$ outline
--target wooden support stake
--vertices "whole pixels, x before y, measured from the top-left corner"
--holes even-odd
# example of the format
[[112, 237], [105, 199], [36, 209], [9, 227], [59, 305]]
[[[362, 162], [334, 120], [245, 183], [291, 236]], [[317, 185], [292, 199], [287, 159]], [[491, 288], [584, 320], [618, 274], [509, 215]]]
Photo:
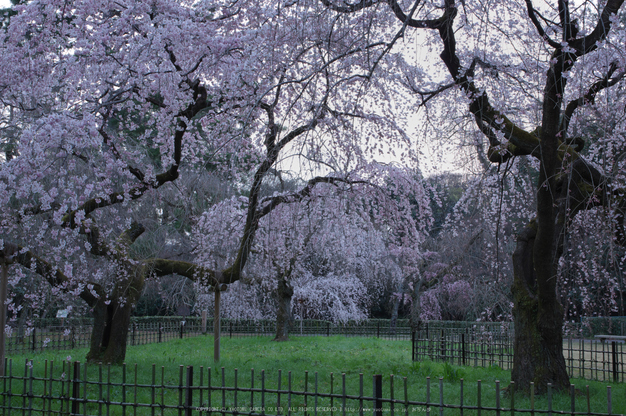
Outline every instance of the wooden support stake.
[[220, 292], [219, 288], [216, 288], [215, 293], [215, 302], [214, 325], [214, 362], [219, 362], [220, 358], [220, 339], [221, 333], [220, 335], [221, 330], [220, 325]]
[[5, 259], [2, 263], [2, 274], [0, 284], [0, 375], [5, 375], [5, 339], [6, 317], [6, 301], [7, 293], [8, 271], [8, 265]]
[[80, 412], [80, 402], [79, 404], [80, 396], [80, 362], [77, 361], [73, 363], [72, 391], [71, 394], [71, 413], [77, 416]]
[[202, 334], [206, 334], [207, 330], [207, 310], [203, 310], [202, 313]]

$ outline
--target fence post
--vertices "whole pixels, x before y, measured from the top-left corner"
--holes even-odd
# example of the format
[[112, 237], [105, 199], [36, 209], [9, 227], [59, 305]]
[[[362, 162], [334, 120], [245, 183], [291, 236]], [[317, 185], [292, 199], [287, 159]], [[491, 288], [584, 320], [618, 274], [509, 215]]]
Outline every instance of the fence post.
[[193, 385], [193, 366], [188, 366], [187, 369], [186, 385], [185, 394], [185, 416], [192, 416], [193, 391], [192, 387]]
[[220, 308], [221, 294], [219, 285], [216, 285], [215, 290], [214, 316], [214, 362], [219, 362], [220, 358], [220, 343], [221, 333]]
[[133, 323], [131, 335], [131, 345], [135, 346], [135, 335], [136, 325], [137, 324]]
[[36, 327], [33, 327], [32, 338], [32, 350], [33, 352], [36, 351]]
[[161, 343], [162, 341], [162, 337], [163, 329], [162, 325], [159, 325], [158, 334], [158, 342]]
[[413, 329], [411, 332], [411, 341], [412, 357], [412, 361], [415, 361], [415, 332]]
[[377, 338], [380, 338], [380, 321], [378, 321], [377, 324]]
[[230, 337], [232, 340], [233, 332], [233, 322], [231, 322], [233, 321], [229, 322], [229, 331]]
[[465, 337], [465, 333], [461, 333], [462, 352], [462, 363], [464, 367], [466, 364], [466, 354]]
[[330, 336], [330, 322], [327, 322], [326, 335], [327, 337]]
[[373, 376], [374, 410], [374, 416], [383, 416], [382, 401], [382, 375], [378, 374]]
[[205, 308], [202, 312], [202, 334], [206, 334], [207, 332], [207, 311]]
[[443, 329], [441, 331], [441, 359], [444, 361], [446, 361], [445, 352], [445, 333]]
[[80, 390], [80, 379], [79, 381], [80, 373], [80, 362], [75, 360], [73, 368], [72, 390], [71, 397], [71, 414], [78, 415], [80, 411], [79, 407], [80, 403], [79, 404]]
[[183, 339], [184, 329], [185, 322], [184, 320], [180, 322], [180, 339]]
[[618, 356], [616, 346], [616, 341], [612, 341], [611, 344], [612, 359], [612, 363], [613, 381], [617, 382], [619, 378], [618, 371]]

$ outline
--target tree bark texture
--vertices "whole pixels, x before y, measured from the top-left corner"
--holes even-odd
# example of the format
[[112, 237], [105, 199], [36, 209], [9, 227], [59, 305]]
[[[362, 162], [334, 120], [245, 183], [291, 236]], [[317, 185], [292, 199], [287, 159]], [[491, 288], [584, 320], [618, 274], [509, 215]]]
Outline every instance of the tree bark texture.
[[536, 225], [534, 221], [525, 228], [518, 235], [517, 246], [513, 256], [514, 280], [512, 289], [514, 300], [513, 317], [515, 329], [514, 340], [514, 360], [511, 378], [516, 384], [516, 388], [520, 390], [528, 390], [531, 382], [535, 383], [536, 392], [541, 394], [546, 392], [548, 383], [552, 384], [555, 388], [566, 388], [570, 385], [563, 353], [563, 340], [562, 336], [563, 310], [557, 298], [550, 302], [543, 301], [539, 293], [536, 268], [546, 266], [535, 262], [533, 254], [536, 238]]

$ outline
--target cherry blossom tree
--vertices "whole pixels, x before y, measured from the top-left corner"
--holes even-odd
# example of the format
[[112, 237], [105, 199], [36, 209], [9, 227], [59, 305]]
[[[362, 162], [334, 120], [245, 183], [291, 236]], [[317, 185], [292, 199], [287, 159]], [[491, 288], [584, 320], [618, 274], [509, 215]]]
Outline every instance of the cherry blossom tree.
[[[576, 124], [585, 108], [609, 90], [624, 84], [624, 47], [623, 0], [609, 0], [598, 3], [583, 1], [572, 5], [568, 0], [483, 3], [471, 3], [446, 0], [439, 4], [433, 2], [389, 0], [385, 1], [366, 0], [350, 3], [320, 0], [337, 14], [377, 15], [384, 19], [396, 17], [397, 36], [388, 38], [387, 43], [399, 46], [411, 34], [410, 29], [422, 32], [426, 50], [440, 49], [440, 72], [428, 75], [428, 62], [423, 59], [413, 64], [390, 54], [390, 61], [395, 63], [395, 73], [406, 78], [406, 85], [427, 104], [436, 97], [463, 102], [488, 145], [487, 158], [491, 163], [503, 165], [513, 158], [531, 157], [539, 172], [536, 182], [536, 217], [518, 234], [517, 247], [513, 256], [514, 284], [515, 355], [512, 377], [519, 389], [527, 389], [531, 380], [540, 392], [545, 392], [548, 383], [564, 389], [569, 385], [562, 349], [563, 309], [557, 297], [557, 272], [567, 231], [577, 213], [596, 206], [615, 209], [612, 218], [616, 226], [615, 242], [624, 242], [623, 215], [624, 203], [622, 183], [615, 181], [581, 152], [588, 138], [578, 136]], [[620, 143], [624, 137], [613, 137]]]
[[[283, 204], [300, 203], [319, 188], [362, 186], [375, 194], [390, 184], [402, 185], [402, 175], [381, 175], [374, 159], [394, 153], [413, 168], [417, 162], [417, 152], [396, 112], [403, 109], [386, 98], [394, 83], [368, 77], [388, 45], [367, 31], [378, 27], [381, 36], [389, 32], [383, 23], [355, 16], [337, 17], [316, 1], [283, 2], [173, 1], [166, 0], [106, 2], [98, 0], [65, 1], [38, 0], [17, 6], [0, 45], [0, 110], [16, 134], [0, 167], [0, 193], [5, 204], [1, 213], [2, 257], [40, 274], [55, 291], [81, 297], [91, 307], [95, 322], [89, 359], [120, 363], [124, 357], [130, 313], [148, 278], [176, 274], [217, 289], [242, 279], [262, 219]], [[219, 259], [179, 257], [140, 256], [136, 247], [145, 235], [141, 207], [170, 195], [194, 195], [180, 180], [208, 168], [232, 179], [243, 197], [228, 200], [232, 215], [243, 212], [243, 225], [225, 238], [225, 245], [235, 247], [234, 253]], [[307, 180], [300, 189], [265, 196], [261, 193], [270, 173], [292, 162]], [[380, 205], [370, 213], [380, 220], [386, 212], [409, 213], [394, 198], [378, 198]], [[406, 232], [395, 245], [399, 245], [428, 223], [428, 211], [420, 210], [415, 227], [405, 220], [397, 228]], [[354, 28], [363, 28], [361, 37], [353, 41]]]
[[[380, 166], [368, 172], [369, 177], [353, 181], [349, 184], [325, 184], [316, 188], [300, 203], [284, 203], [261, 220], [244, 279], [257, 293], [252, 302], [250, 294], [241, 297], [242, 287], [238, 287], [236, 293], [227, 292], [225, 296], [226, 315], [233, 317], [277, 317], [277, 340], [287, 340], [292, 313], [301, 318], [326, 319], [338, 322], [364, 319], [368, 314], [368, 307], [385, 285], [385, 273], [389, 257], [403, 247], [411, 247], [417, 254], [431, 223], [428, 197], [419, 179], [413, 172], [391, 166]], [[246, 198], [234, 198], [216, 206], [204, 214], [198, 228], [197, 254], [207, 267], [218, 267], [220, 262], [227, 264], [235, 258], [237, 247], [223, 237], [242, 229]], [[267, 303], [276, 305], [275, 313], [267, 312]], [[237, 304], [242, 302], [257, 305], [245, 307]], [[268, 292], [276, 295], [268, 298]]]

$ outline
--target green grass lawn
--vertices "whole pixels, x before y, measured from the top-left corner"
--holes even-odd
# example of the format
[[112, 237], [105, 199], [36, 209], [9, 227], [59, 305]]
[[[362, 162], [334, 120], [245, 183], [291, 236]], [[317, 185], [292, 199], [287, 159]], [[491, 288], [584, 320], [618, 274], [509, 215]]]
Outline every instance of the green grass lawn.
[[[173, 408], [160, 408], [153, 414], [178, 414], [175, 408], [182, 400], [181, 389], [163, 387], [185, 385], [187, 366], [194, 367], [193, 385], [213, 386], [235, 386], [250, 388], [253, 379], [255, 388], [277, 389], [280, 375], [280, 390], [286, 390], [291, 382], [291, 390], [340, 394], [345, 390], [347, 395], [372, 397], [374, 374], [383, 374], [383, 397], [404, 400], [405, 382], [408, 400], [438, 404], [442, 396], [444, 404], [477, 404], [479, 379], [481, 386], [481, 405], [488, 407], [496, 407], [496, 388], [500, 389], [500, 407], [509, 408], [513, 399], [516, 409], [531, 409], [531, 398], [516, 394], [512, 397], [503, 390], [510, 384], [510, 372], [496, 367], [482, 368], [462, 367], [430, 361], [411, 362], [410, 341], [391, 341], [372, 338], [346, 337], [296, 337], [287, 342], [277, 343], [265, 337], [223, 338], [221, 345], [221, 362], [213, 363], [213, 338], [209, 335], [157, 344], [128, 347], [126, 367], [81, 366], [81, 377], [90, 381], [88, 398], [131, 403], [167, 403]], [[612, 414], [626, 413], [626, 385], [572, 379], [577, 389], [574, 402], [576, 412], [586, 412], [588, 396], [592, 412], [607, 413], [607, 386], [611, 384]], [[32, 360], [32, 370], [35, 377], [57, 379], [71, 370], [63, 362], [85, 360], [86, 348], [70, 351], [48, 352], [25, 356], [11, 356], [14, 375], [24, 375], [25, 361]], [[276, 406], [278, 397], [274, 394], [239, 392], [237, 398], [231, 390], [225, 393], [216, 390], [211, 397], [211, 407], [258, 407], [263, 399], [266, 410]], [[568, 395], [554, 392], [551, 409], [571, 412], [572, 398]], [[297, 415], [306, 407], [312, 408], [314, 398], [297, 395], [289, 404]], [[124, 389], [118, 386], [98, 390], [96, 382], [109, 380], [120, 383], [124, 378], [128, 387]], [[341, 406], [341, 400], [318, 397], [318, 409]], [[548, 397], [534, 397], [534, 409], [548, 409]], [[153, 408], [131, 407], [128, 414], [152, 414]], [[199, 397], [200, 391], [195, 391], [194, 402], [208, 406], [208, 397]], [[10, 385], [13, 391], [28, 388], [26, 383], [19, 380]], [[414, 405], [409, 408], [411, 414], [428, 411], [428, 407]], [[44, 373], [45, 363], [53, 361], [55, 368], [53, 374]], [[358, 406], [358, 400], [347, 401], [348, 413]], [[281, 394], [281, 407], [287, 410], [287, 394]], [[110, 405], [109, 414], [119, 414], [120, 408]], [[459, 414], [458, 409], [445, 409], [445, 415]], [[405, 410], [404, 403], [396, 403], [395, 411]], [[98, 404], [90, 404], [90, 413], [97, 413]], [[431, 406], [432, 415], [439, 414], [437, 406]], [[483, 410], [482, 415], [496, 413]], [[477, 414], [465, 409], [464, 414]]]

